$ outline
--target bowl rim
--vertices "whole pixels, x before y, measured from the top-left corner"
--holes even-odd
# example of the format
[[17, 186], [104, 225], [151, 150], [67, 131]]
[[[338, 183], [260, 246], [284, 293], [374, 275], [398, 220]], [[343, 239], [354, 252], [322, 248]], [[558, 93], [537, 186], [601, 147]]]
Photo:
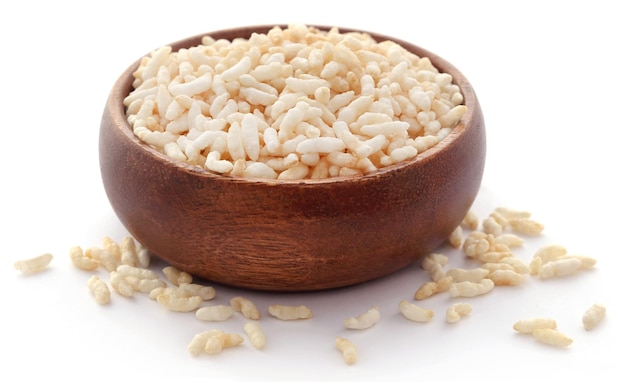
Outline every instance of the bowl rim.
[[[110, 113], [113, 124], [134, 144], [140, 149], [148, 153], [164, 165], [172, 167], [189, 174], [222, 182], [275, 185], [285, 185], [312, 186], [321, 184], [355, 182], [361, 182], [376, 179], [382, 176], [390, 176], [399, 170], [432, 160], [439, 153], [445, 150], [466, 132], [466, 126], [470, 126], [476, 112], [480, 112], [477, 98], [473, 88], [465, 76], [452, 64], [438, 55], [417, 45], [398, 38], [366, 30], [324, 25], [306, 24], [306, 26], [325, 31], [335, 28], [341, 33], [355, 32], [368, 34], [378, 42], [388, 40], [396, 43], [416, 55], [415, 50], [422, 52], [421, 57], [428, 57], [433, 65], [441, 72], [449, 73], [452, 77], [452, 82], [458, 86], [464, 98], [463, 103], [468, 109], [456, 126], [441, 140], [433, 146], [409, 159], [368, 172], [352, 175], [323, 178], [287, 179], [270, 179], [264, 178], [231, 176], [218, 173], [193, 164], [173, 160], [164, 153], [146, 143], [135, 135], [126, 117], [124, 99], [132, 90], [133, 75], [141, 60], [153, 51], [148, 52], [133, 62], [118, 78], [111, 89], [105, 111]], [[247, 38], [256, 31], [263, 30], [268, 31], [274, 27], [287, 28], [289, 24], [260, 24], [222, 29], [186, 37], [162, 46], [173, 46], [177, 50], [193, 46], [193, 41], [200, 41], [202, 37], [232, 33], [242, 34], [242, 38]]]

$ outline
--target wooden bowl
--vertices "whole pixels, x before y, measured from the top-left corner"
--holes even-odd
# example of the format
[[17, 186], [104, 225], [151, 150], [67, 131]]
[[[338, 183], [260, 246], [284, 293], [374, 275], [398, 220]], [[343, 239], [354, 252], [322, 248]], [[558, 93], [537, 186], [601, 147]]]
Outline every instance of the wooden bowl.
[[[388, 36], [367, 32], [377, 40], [392, 40], [419, 56], [427, 56], [439, 70], [451, 74], [462, 92], [468, 110], [458, 125], [440, 143], [411, 160], [364, 175], [316, 180], [293, 181], [261, 180], [222, 176], [187, 164], [175, 163], [137, 138], [126, 120], [123, 99], [131, 92], [132, 74], [140, 60], [132, 64], [114, 84], [103, 113], [100, 131], [99, 154], [103, 183], [112, 207], [126, 229], [155, 255], [172, 265], [203, 279], [231, 286], [268, 291], [313, 291], [352, 285], [387, 275], [408, 265], [437, 248], [459, 224], [475, 199], [482, 180], [486, 148], [484, 121], [477, 98], [468, 80], [452, 65], [436, 55], [415, 45]], [[272, 26], [253, 26], [208, 33], [215, 38], [249, 37], [252, 32], [267, 33]], [[171, 44], [174, 50], [200, 44], [200, 35]]]

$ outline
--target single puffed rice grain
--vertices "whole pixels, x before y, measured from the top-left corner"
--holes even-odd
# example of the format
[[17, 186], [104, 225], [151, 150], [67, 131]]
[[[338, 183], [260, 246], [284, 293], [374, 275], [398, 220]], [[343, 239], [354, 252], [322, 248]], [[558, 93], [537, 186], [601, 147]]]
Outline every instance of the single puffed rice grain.
[[126, 280], [126, 276], [116, 271], [112, 271], [110, 274], [110, 283], [113, 289], [121, 295], [129, 298], [133, 296], [135, 291], [132, 285]]
[[541, 342], [552, 346], [565, 347], [569, 346], [573, 341], [572, 339], [563, 333], [554, 329], [546, 328], [544, 329], [536, 329], [532, 331], [532, 336], [536, 339]]
[[564, 246], [556, 244], [551, 244], [540, 247], [535, 253], [533, 257], [538, 257], [541, 259], [542, 263], [546, 263], [557, 259], [566, 256], [568, 250]]
[[129, 236], [125, 236], [122, 240], [120, 245], [120, 249], [121, 253], [120, 260], [121, 264], [126, 264], [132, 266], [137, 267], [139, 264], [136, 251], [136, 244], [133, 238]]
[[178, 294], [186, 296], [193, 296], [191, 295], [199, 296], [202, 300], [206, 301], [214, 299], [216, 296], [216, 291], [213, 287], [200, 284], [192, 283], [181, 283], [175, 289]]
[[195, 310], [200, 307], [203, 300], [200, 296], [191, 296], [187, 297], [179, 296], [169, 293], [160, 293], [156, 299], [158, 303], [166, 308], [171, 311], [178, 312], [189, 312]]
[[111, 294], [107, 284], [103, 281], [96, 275], [93, 275], [88, 279], [87, 284], [95, 299], [98, 303], [102, 305], [110, 303]]
[[452, 247], [457, 248], [461, 247], [463, 243], [463, 239], [462, 235], [463, 233], [463, 229], [461, 226], [457, 226], [454, 230], [449, 236], [448, 238], [448, 242]]
[[516, 257], [510, 256], [512, 257], [507, 257], [500, 259], [499, 264], [508, 265], [510, 265], [513, 269], [516, 272], [520, 274], [530, 274], [531, 271], [529, 265], [525, 263], [522, 259]]
[[402, 315], [409, 320], [417, 322], [427, 322], [431, 320], [434, 315], [434, 311], [431, 309], [421, 307], [415, 304], [413, 304], [403, 299], [399, 304], [399, 309]]
[[453, 282], [453, 278], [448, 276], [442, 278], [437, 281], [429, 281], [422, 284], [417, 290], [414, 297], [417, 300], [422, 300], [431, 296], [448, 290], [448, 289]]
[[148, 268], [151, 260], [150, 251], [144, 246], [141, 243], [137, 242], [137, 246], [136, 250], [138, 265], [141, 268]]
[[278, 304], [274, 304], [269, 306], [268, 310], [270, 315], [278, 319], [283, 320], [293, 320], [308, 319], [312, 318], [312, 310], [308, 307], [304, 305], [292, 306]]
[[468, 303], [456, 303], [449, 306], [446, 311], [446, 322], [451, 323], [455, 323], [460, 321], [461, 317], [470, 314], [474, 308]]
[[337, 349], [341, 352], [344, 360], [348, 365], [352, 365], [358, 360], [358, 356], [357, 352], [356, 347], [351, 341], [345, 338], [341, 337], [336, 337], [335, 341], [335, 345]]
[[220, 353], [223, 349], [228, 348], [235, 347], [244, 342], [244, 340], [242, 336], [236, 333], [218, 333], [208, 338], [204, 348], [204, 352], [208, 354], [215, 354]]
[[503, 233], [499, 235], [494, 239], [494, 240], [496, 244], [503, 244], [511, 248], [520, 247], [524, 244], [524, 239], [514, 234], [508, 233]]
[[446, 275], [452, 278], [454, 282], [471, 281], [469, 282], [478, 282], [488, 276], [490, 272], [487, 268], [473, 268], [471, 269], [455, 268], [447, 270]]
[[557, 329], [557, 324], [555, 320], [551, 318], [531, 318], [529, 319], [523, 319], [518, 321], [514, 323], [513, 328], [517, 332], [525, 334], [530, 334], [536, 329]]
[[119, 244], [109, 236], [104, 236], [102, 240], [102, 248], [112, 255], [116, 260], [116, 261], [120, 262], [121, 260], [121, 249]]
[[573, 257], [569, 258], [558, 259], [541, 265], [539, 269], [538, 276], [542, 279], [546, 279], [565, 276], [573, 274], [577, 272], [581, 267], [582, 262], [578, 259]]
[[69, 256], [73, 265], [78, 268], [82, 270], [89, 271], [93, 271], [97, 269], [101, 264], [95, 259], [85, 256], [84, 252], [80, 246], [74, 246], [69, 249]]
[[495, 285], [493, 281], [489, 279], [484, 279], [477, 283], [466, 281], [462, 282], [452, 283], [449, 288], [448, 291], [452, 297], [474, 297], [479, 296], [485, 294], [489, 292], [493, 289]]
[[115, 269], [118, 273], [124, 276], [128, 276], [135, 277], [141, 279], [159, 279], [159, 275], [155, 272], [149, 269], [143, 268], [138, 267], [125, 264], [121, 264]]
[[191, 355], [197, 356], [204, 352], [205, 347], [209, 338], [225, 333], [221, 330], [213, 329], [198, 333], [194, 336], [188, 345], [187, 348]]
[[470, 229], [471, 230], [475, 230], [477, 229], [479, 224], [479, 220], [478, 216], [475, 212], [471, 210], [467, 212], [462, 221], [462, 225]]
[[512, 286], [517, 285], [524, 281], [524, 276], [512, 270], [496, 270], [491, 272], [488, 277], [493, 281], [496, 286]]
[[115, 271], [120, 263], [108, 250], [93, 246], [92, 247], [86, 248], [84, 252], [85, 256], [92, 258], [98, 261], [102, 267], [103, 267], [109, 272]]
[[494, 212], [501, 216], [508, 221], [516, 219], [528, 219], [531, 217], [531, 213], [527, 211], [515, 209], [501, 206], [494, 209]]
[[583, 315], [582, 320], [585, 330], [589, 331], [596, 327], [599, 323], [606, 315], [606, 307], [601, 304], [594, 304], [585, 311]]
[[513, 219], [509, 221], [509, 226], [516, 232], [522, 234], [529, 235], [533, 236], [538, 235], [542, 232], [544, 228], [543, 224], [533, 220], [527, 219]]
[[181, 270], [173, 266], [167, 266], [162, 269], [163, 273], [166, 277], [169, 282], [177, 286], [181, 284], [188, 284], [192, 282], [192, 276], [188, 273]]
[[230, 303], [231, 306], [235, 312], [240, 312], [245, 318], [255, 320], [260, 320], [260, 313], [255, 304], [250, 300], [246, 298], [239, 296], [235, 297], [231, 298]]
[[223, 305], [215, 305], [213, 306], [209, 306], [201, 307], [195, 311], [195, 315], [197, 319], [204, 321], [225, 321], [229, 319], [233, 314], [233, 310], [231, 306]]
[[483, 224], [483, 229], [485, 233], [491, 234], [496, 237], [502, 234], [503, 233], [503, 229], [502, 225], [497, 222], [493, 217], [488, 217], [483, 220], [482, 226]]
[[244, 326], [244, 331], [250, 340], [253, 347], [260, 350], [266, 346], [267, 341], [266, 336], [259, 323], [255, 321], [250, 321], [252, 322], [247, 322]]
[[381, 317], [379, 307], [375, 306], [355, 317], [351, 317], [347, 318], [343, 321], [344, 326], [349, 329], [354, 329], [361, 330], [366, 329], [371, 327], [380, 321]]

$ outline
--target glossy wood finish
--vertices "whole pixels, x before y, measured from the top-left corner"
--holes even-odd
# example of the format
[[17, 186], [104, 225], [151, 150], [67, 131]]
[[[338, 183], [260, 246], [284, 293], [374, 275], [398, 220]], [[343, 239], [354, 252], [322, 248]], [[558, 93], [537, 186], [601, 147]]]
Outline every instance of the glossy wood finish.
[[[269, 291], [311, 291], [352, 285], [387, 275], [410, 264], [439, 246], [460, 222], [476, 197], [482, 179], [486, 147], [484, 121], [477, 98], [469, 82], [455, 67], [436, 55], [409, 43], [370, 32], [378, 40], [393, 40], [420, 56], [428, 56], [440, 70], [450, 73], [463, 92], [469, 110], [455, 129], [441, 143], [412, 160], [367, 175], [323, 180], [289, 181], [264, 181], [220, 176], [195, 167], [170, 161], [164, 155], [141, 142], [132, 132], [125, 118], [122, 100], [129, 93], [136, 62], [125, 71], [114, 85], [104, 111], [100, 131], [100, 159], [103, 184], [114, 211], [130, 233], [160, 258], [200, 278], [232, 286]], [[209, 33], [216, 38], [248, 37], [253, 32], [267, 32], [271, 26], [258, 26]], [[201, 35], [172, 44], [174, 49], [198, 45]]]

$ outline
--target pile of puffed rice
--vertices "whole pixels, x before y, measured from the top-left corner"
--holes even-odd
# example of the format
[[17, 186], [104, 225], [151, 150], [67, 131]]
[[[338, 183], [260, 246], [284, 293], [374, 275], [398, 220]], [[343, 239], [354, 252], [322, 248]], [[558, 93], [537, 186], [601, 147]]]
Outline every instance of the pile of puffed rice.
[[169, 46], [163, 46], [142, 59], [134, 75], [133, 90], [124, 100], [128, 121], [137, 137], [174, 160], [188, 163], [224, 175], [275, 179], [323, 178], [361, 174], [407, 160], [435, 145], [455, 127], [468, 108], [463, 103], [463, 96], [450, 74], [439, 72], [427, 57], [419, 57], [392, 41], [376, 41], [366, 33], [341, 33], [335, 28], [325, 31], [299, 24], [283, 29], [275, 27], [266, 34], [252, 34], [249, 39], [240, 38], [230, 41], [205, 36], [200, 45], [175, 51]]

